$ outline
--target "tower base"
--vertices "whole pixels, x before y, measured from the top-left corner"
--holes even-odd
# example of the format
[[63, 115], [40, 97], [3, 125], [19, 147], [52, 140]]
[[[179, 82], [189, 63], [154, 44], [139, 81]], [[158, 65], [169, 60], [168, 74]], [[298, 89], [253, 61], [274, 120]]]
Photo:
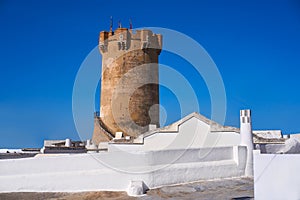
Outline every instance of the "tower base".
[[94, 129], [93, 133], [92, 142], [97, 145], [99, 145], [100, 142], [108, 142], [114, 138], [114, 136], [108, 129], [104, 124], [100, 118], [101, 117], [95, 116], [94, 119]]

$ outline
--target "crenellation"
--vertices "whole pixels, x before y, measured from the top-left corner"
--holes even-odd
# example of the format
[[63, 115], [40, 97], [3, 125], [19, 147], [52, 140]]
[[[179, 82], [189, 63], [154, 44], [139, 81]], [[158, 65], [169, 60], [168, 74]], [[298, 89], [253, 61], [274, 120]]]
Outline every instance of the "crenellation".
[[[159, 34], [155, 34], [150, 30], [136, 30], [134, 34], [131, 29], [123, 28], [117, 28], [114, 33], [113, 31], [109, 32], [105, 31], [100, 32], [99, 41], [99, 49], [102, 54], [104, 54], [110, 51], [130, 51], [138, 49], [157, 49], [157, 53], [160, 53], [162, 46], [162, 36]], [[110, 48], [111, 50], [108, 49]]]

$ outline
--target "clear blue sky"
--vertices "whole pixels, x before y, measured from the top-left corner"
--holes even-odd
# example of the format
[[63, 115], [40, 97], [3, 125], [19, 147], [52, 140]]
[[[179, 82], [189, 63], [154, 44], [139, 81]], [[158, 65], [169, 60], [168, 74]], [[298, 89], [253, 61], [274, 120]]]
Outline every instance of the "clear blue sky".
[[[270, 0], [220, 1], [216, 0], [198, 1], [191, 0], [179, 1], [165, 1], [159, 0], [145, 1], [121, 1], [115, 0], [61, 1], [0, 0], [0, 53], [1, 57], [0, 90], [0, 148], [8, 147], [12, 148], [21, 147], [41, 147], [44, 139], [62, 139], [67, 138], [78, 139], [72, 116], [72, 90], [77, 71], [87, 54], [97, 45], [99, 31], [109, 28], [109, 16], [114, 16], [115, 21], [121, 19], [123, 26], [128, 26], [128, 18], [132, 19], [134, 27], [163, 27], [179, 31], [192, 37], [204, 47], [216, 63], [224, 81], [227, 97], [227, 112], [226, 125], [239, 126], [239, 109], [250, 108], [253, 112], [253, 128], [258, 129], [282, 129], [284, 133], [300, 132], [300, 91], [300, 3], [296, 0]], [[163, 53], [160, 58], [161, 63], [174, 64], [175, 68], [185, 69], [183, 73], [192, 78], [193, 72], [178, 58], [174, 58], [167, 53]], [[210, 116], [209, 96], [204, 83], [198, 87], [205, 88], [197, 94], [203, 106], [203, 115]], [[166, 91], [162, 90], [162, 103], [175, 102], [174, 97]], [[176, 120], [176, 114], [169, 113], [168, 123]]]

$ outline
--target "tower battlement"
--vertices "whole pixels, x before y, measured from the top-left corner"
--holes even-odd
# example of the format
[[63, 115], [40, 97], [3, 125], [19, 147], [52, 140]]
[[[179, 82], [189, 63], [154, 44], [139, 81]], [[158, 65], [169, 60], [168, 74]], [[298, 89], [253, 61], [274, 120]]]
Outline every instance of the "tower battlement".
[[99, 41], [99, 49], [102, 55], [108, 52], [110, 48], [114, 50], [123, 51], [130, 51], [140, 49], [157, 49], [158, 53], [160, 53], [162, 46], [162, 35], [160, 34], [155, 34], [150, 30], [142, 29], [144, 30], [137, 30], [133, 33], [132, 29], [124, 28], [119, 28], [114, 31], [115, 32], [111, 31], [110, 32], [104, 31], [100, 32]]

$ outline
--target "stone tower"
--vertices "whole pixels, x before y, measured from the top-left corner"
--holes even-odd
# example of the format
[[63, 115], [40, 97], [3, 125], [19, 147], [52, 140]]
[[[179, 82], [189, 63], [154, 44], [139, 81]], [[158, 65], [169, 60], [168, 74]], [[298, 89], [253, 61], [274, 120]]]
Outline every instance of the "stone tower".
[[162, 43], [162, 36], [149, 30], [136, 30], [134, 33], [132, 29], [122, 28], [118, 27], [113, 33], [112, 29], [108, 32], [104, 31], [100, 32], [99, 43], [99, 49], [102, 56], [101, 98], [100, 101], [100, 115], [95, 115], [94, 126], [93, 141], [97, 144], [102, 141], [108, 141], [114, 137], [116, 132], [123, 132], [123, 136], [130, 136], [134, 138], [148, 130], [149, 124], [155, 124], [159, 128], [159, 96], [158, 73], [158, 58], [161, 51]]

